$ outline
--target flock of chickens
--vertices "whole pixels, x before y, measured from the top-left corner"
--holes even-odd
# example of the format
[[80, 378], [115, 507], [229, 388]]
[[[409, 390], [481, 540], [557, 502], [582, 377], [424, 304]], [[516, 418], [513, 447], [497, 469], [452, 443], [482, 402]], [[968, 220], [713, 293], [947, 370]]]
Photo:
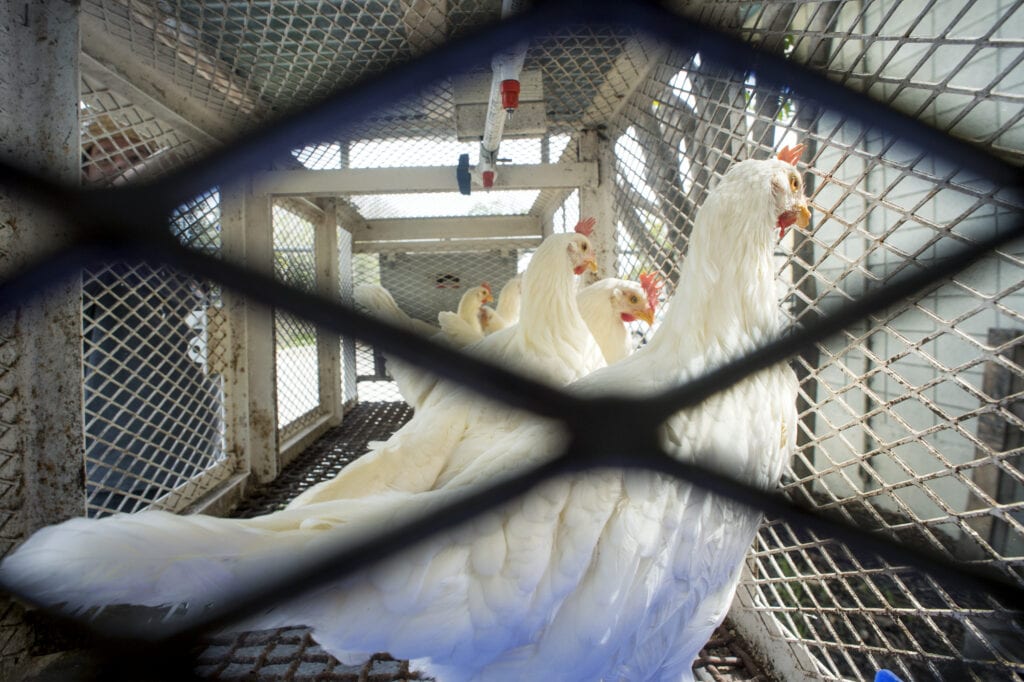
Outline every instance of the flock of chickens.
[[[345, 662], [382, 650], [410, 660], [441, 682], [523, 680], [692, 680], [692, 661], [729, 608], [760, 513], [668, 476], [636, 471], [597, 470], [548, 481], [529, 494], [461, 526], [430, 537], [371, 569], [271, 608], [238, 629], [308, 625], [321, 646]], [[342, 537], [357, 537], [424, 514], [462, 495], [559, 454], [566, 436], [557, 423], [477, 397], [414, 366], [392, 363], [391, 370], [416, 414], [405, 426], [333, 478], [306, 491], [282, 511], [246, 520], [150, 511], [98, 519], [78, 518], [40, 530], [0, 564], [0, 582], [38, 602], [75, 611], [115, 604], [166, 606], [216, 604], [226, 590]], [[780, 331], [773, 253], [778, 232], [809, 225], [810, 213], [797, 165], [802, 145], [769, 159], [740, 161], [726, 173], [698, 211], [674, 296], [650, 342], [630, 354], [622, 321], [651, 317], [659, 287], [652, 278], [638, 284], [606, 279], [577, 293], [575, 276], [594, 263], [585, 223], [578, 232], [550, 236], [540, 245], [518, 285], [518, 321], [515, 314], [516, 284], [506, 287], [492, 311], [489, 289], [470, 290], [459, 311], [443, 314], [438, 328], [406, 318], [383, 289], [362, 289], [358, 299], [376, 314], [582, 396], [613, 395], [645, 396], [678, 385], [758, 347]], [[661, 430], [662, 445], [673, 457], [718, 469], [746, 483], [766, 488], [776, 485], [794, 445], [796, 380], [788, 365], [768, 367], [667, 420]]]
[[[598, 268], [589, 241], [596, 220], [590, 218], [579, 222], [573, 234], [551, 236], [540, 246], [525, 274], [510, 279], [502, 289], [496, 307], [487, 306], [495, 300], [487, 282], [469, 289], [462, 295], [456, 312], [443, 311], [438, 314], [439, 328], [411, 317], [401, 310], [390, 293], [378, 284], [355, 287], [354, 298], [359, 306], [399, 327], [483, 356], [498, 359], [523, 372], [536, 368], [537, 378], [563, 385], [607, 364], [619, 361], [633, 350], [627, 323], [638, 319], [652, 325], [662, 284], [655, 275], [641, 273], [639, 282], [607, 277], [573, 294], [576, 286], [573, 276]], [[388, 366], [404, 399], [415, 409], [422, 409], [435, 384], [435, 379], [424, 369], [387, 357]], [[570, 336], [582, 344], [579, 358], [573, 358], [568, 375], [557, 366], [547, 367], [544, 360], [551, 342], [568, 343]], [[538, 303], [553, 295], [576, 305], [566, 307], [564, 322], [550, 319]], [[524, 304], [524, 278], [530, 291]], [[497, 338], [480, 344], [493, 333]], [[590, 343], [591, 338], [597, 346], [597, 355]], [[543, 296], [534, 294], [539, 288], [545, 292]], [[586, 329], [577, 326], [581, 317]], [[567, 269], [566, 254], [571, 267]]]

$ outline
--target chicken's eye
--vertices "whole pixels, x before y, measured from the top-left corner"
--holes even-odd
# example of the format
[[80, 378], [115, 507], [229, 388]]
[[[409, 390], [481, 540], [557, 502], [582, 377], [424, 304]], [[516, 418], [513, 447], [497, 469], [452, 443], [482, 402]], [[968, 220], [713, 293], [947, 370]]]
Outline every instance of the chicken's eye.
[[587, 251], [588, 250], [588, 246], [585, 242], [581, 247], [583, 251]]
[[790, 177], [790, 186], [792, 191], [798, 191], [800, 187], [800, 182], [799, 177], [794, 175]]
[[639, 298], [635, 295], [632, 295], [630, 299], [630, 301], [633, 305], [634, 304], [638, 303]]

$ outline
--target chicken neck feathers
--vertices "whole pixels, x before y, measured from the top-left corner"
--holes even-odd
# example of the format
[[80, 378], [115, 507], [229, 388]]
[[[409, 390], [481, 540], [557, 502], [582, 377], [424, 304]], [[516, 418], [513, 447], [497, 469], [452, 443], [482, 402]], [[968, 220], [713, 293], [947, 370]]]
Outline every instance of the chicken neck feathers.
[[624, 280], [612, 278], [605, 278], [583, 289], [576, 295], [581, 314], [588, 328], [601, 350], [606, 363], [610, 365], [629, 355], [632, 351], [628, 329], [612, 306], [612, 297], [615, 287], [632, 284]]

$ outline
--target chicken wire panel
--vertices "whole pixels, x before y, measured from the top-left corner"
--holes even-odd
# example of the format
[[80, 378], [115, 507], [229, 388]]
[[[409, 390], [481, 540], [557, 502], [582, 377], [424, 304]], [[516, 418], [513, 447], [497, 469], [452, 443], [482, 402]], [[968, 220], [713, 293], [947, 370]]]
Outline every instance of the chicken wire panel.
[[[496, 296], [507, 281], [525, 269], [533, 244], [508, 242], [501, 250], [466, 252], [450, 252], [451, 246], [439, 243], [426, 245], [416, 252], [402, 251], [371, 253], [358, 253], [353, 256], [354, 285], [381, 285], [390, 292], [401, 309], [412, 317], [438, 326], [437, 314], [445, 310], [456, 311], [462, 296], [466, 291], [485, 282], [489, 284]], [[356, 342], [356, 359], [360, 401], [399, 401], [403, 400], [387, 369], [384, 355], [370, 345]]]
[[385, 254], [380, 257], [381, 285], [391, 293], [399, 307], [410, 316], [436, 325], [438, 312], [457, 310], [462, 296], [468, 290], [486, 283], [497, 293], [506, 282], [517, 274], [518, 255], [514, 250], [472, 253], [407, 253]]
[[1016, 0], [960, 0], [956, 2], [875, 0], [871, 2], [790, 2], [758, 3], [718, 0], [712, 3], [693, 3], [691, 11], [698, 16], [722, 23], [755, 44], [784, 53], [853, 88], [862, 90], [904, 111], [966, 139], [971, 139], [1012, 159], [1018, 158], [1022, 144], [1021, 119], [1020, 66], [1024, 56], [1020, 51], [1021, 3]]
[[[277, 408], [279, 437], [283, 440], [299, 431], [324, 413], [320, 400], [320, 377], [317, 346], [317, 328], [313, 323], [282, 311], [275, 311], [275, 359]], [[315, 222], [319, 217], [315, 210], [301, 202], [281, 199], [273, 202], [273, 248], [275, 277], [286, 283], [313, 292], [316, 286], [315, 253]]]
[[[18, 381], [17, 372], [19, 357], [15, 315], [2, 315], [0, 319], [0, 556], [5, 556], [23, 539], [24, 527], [20, 511], [24, 508], [23, 485], [24, 474], [21, 467], [16, 465], [22, 456], [21, 439], [17, 425], [19, 413], [22, 409], [17, 390]], [[24, 608], [11, 598], [5, 597], [0, 602], [0, 665], [7, 665], [22, 655], [29, 647], [31, 636], [24, 623]], [[4, 230], [0, 227], [0, 260], [7, 262], [9, 255]]]
[[450, 0], [443, 11], [429, 4], [392, 0], [269, 0], [257, 2], [229, 2], [181, 0], [150, 4], [128, 0], [91, 0], [82, 7], [112, 39], [128, 45], [137, 58], [166, 76], [213, 112], [238, 125], [247, 125], [252, 118], [270, 118], [284, 111], [315, 102], [336, 89], [367, 78], [486, 21], [496, 20], [500, 14], [500, 3], [480, 3], [467, 0]]
[[[106, 40], [126, 49], [142, 64], [156, 72], [228, 124], [241, 127], [320, 100], [334, 90], [378, 73], [469, 31], [500, 18], [500, 1], [452, 0], [441, 5], [400, 0], [269, 0], [245, 3], [191, 0], [145, 3], [128, 0], [90, 0], [82, 5], [90, 26], [95, 25]], [[542, 70], [549, 123], [563, 133], [581, 125], [581, 116], [594, 108], [609, 69], [631, 52], [632, 34], [612, 28], [582, 26], [535, 38], [527, 54], [526, 68]], [[389, 121], [390, 129], [402, 137], [417, 118], [401, 117]], [[607, 118], [615, 106], [602, 107]], [[482, 65], [468, 65], [468, 69], [480, 69]]]
[[82, 176], [84, 184], [100, 186], [119, 185], [141, 177], [153, 177], [195, 159], [203, 150], [201, 145], [144, 109], [132, 103], [129, 99], [83, 75], [81, 81], [80, 123], [82, 156]]
[[[794, 362], [801, 380], [799, 448], [784, 483], [793, 498], [840, 515], [862, 526], [886, 530], [902, 540], [982, 565], [1020, 582], [1022, 562], [1021, 377], [1022, 253], [1006, 249], [900, 307], [820, 344]], [[652, 268], [664, 274], [672, 291], [697, 206], [725, 169], [741, 158], [764, 157], [782, 145], [805, 140], [812, 150], [805, 158], [814, 207], [814, 228], [803, 235], [791, 229], [777, 251], [784, 312], [796, 322], [809, 320], [897, 275], [923, 267], [950, 249], [1018, 215], [1021, 207], [986, 183], [877, 131], [757, 83], [756, 73], [732, 74], [691, 53], [673, 52], [652, 74], [613, 127], [620, 262], [626, 272]], [[781, 523], [764, 528], [750, 559], [751, 576], [739, 592], [745, 607], [760, 613], [777, 646], [791, 646], [803, 655], [804, 675], [829, 679], [869, 679], [878, 668], [889, 667], [906, 679], [1022, 679], [1024, 636], [1019, 615], [981, 595], [952, 593], [927, 578]], [[1024, 16], [1018, 3], [748, 3], [725, 2], [702, 5], [703, 14], [757, 42], [844, 79], [852, 72], [861, 87], [943, 129], [994, 147], [1017, 162], [1024, 160], [1021, 117]]]
[[[571, 135], [579, 128], [604, 124], [651, 59], [651, 43], [621, 30], [581, 26], [542, 36], [530, 42], [526, 57], [525, 69], [539, 71], [542, 78], [547, 134], [518, 138], [508, 134], [501, 142], [499, 157], [502, 162], [517, 164], [554, 163], [562, 159]], [[363, 124], [344, 131], [344, 139], [329, 140], [294, 151], [296, 158], [308, 168], [359, 168], [450, 165], [454, 168], [461, 154], [468, 154], [470, 164], [477, 164], [480, 146], [477, 141], [457, 141], [456, 110], [453, 80], [482, 72], [472, 66], [465, 74], [456, 74], [433, 87], [412, 95], [385, 111], [371, 113]], [[458, 12], [455, 8], [449, 7], [450, 16]]]
[[[153, 507], [179, 510], [216, 486], [233, 472], [236, 464], [226, 451], [224, 376], [227, 348], [223, 309], [218, 290], [195, 278], [162, 266], [123, 262], [90, 268], [83, 276], [83, 396], [87, 513], [92, 517]], [[220, 248], [219, 197], [213, 192], [181, 207], [172, 218], [171, 228], [185, 243], [215, 254]]]

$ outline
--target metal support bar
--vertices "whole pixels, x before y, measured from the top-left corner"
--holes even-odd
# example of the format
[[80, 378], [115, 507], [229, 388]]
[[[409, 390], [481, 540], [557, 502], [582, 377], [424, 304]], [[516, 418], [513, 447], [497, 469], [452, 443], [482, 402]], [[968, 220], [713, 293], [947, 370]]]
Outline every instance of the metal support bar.
[[[231, 122], [212, 110], [162, 72], [140, 60], [131, 45], [108, 32], [100, 19], [84, 12], [81, 16], [81, 50], [85, 72], [170, 123], [181, 128], [186, 134], [203, 143], [212, 144], [235, 138], [241, 127], [237, 122]], [[155, 51], [155, 42], [150, 48]]]
[[[249, 356], [246, 343], [248, 336], [248, 314], [252, 306], [242, 294], [227, 288], [222, 294], [229, 338], [225, 376], [226, 451], [237, 460], [239, 469], [246, 474], [250, 472], [249, 389]], [[246, 262], [246, 189], [244, 184], [234, 183], [222, 188], [220, 193], [221, 231], [222, 254], [225, 259], [242, 263]]]
[[[13, 385], [0, 388], [14, 399], [0, 401], [0, 424], [13, 425], [12, 432], [5, 432], [1, 450], [9, 445], [25, 466], [16, 487], [21, 488], [25, 532], [85, 513], [83, 430], [81, 272], [72, 275], [53, 282], [47, 296], [26, 302], [0, 321], [0, 346], [5, 346], [0, 362], [11, 367], [7, 378]], [[4, 102], [0, 120], [0, 139], [4, 139], [4, 153], [58, 181], [77, 186], [82, 169], [78, 145], [65, 142], [78, 139], [79, 74], [78, 70], [79, 4], [35, 1], [8, 6], [1, 14], [0, 49], [8, 60], [6, 77], [0, 80], [0, 95]], [[52, 207], [38, 205], [18, 195], [0, 195], [0, 271], [10, 271], [57, 243], [75, 239], [76, 228]]]
[[578, 154], [580, 162], [600, 163], [599, 182], [592, 187], [580, 187], [580, 218], [591, 217], [596, 218], [596, 226], [590, 239], [595, 251], [598, 267], [597, 273], [587, 273], [588, 283], [605, 278], [618, 276], [617, 249], [617, 227], [614, 208], [614, 155], [606, 141], [601, 140], [597, 130], [585, 130], [580, 136]]
[[[432, 192], [458, 192], [453, 167], [436, 167], [375, 168], [328, 170], [296, 170], [268, 171], [257, 175], [254, 179], [255, 192], [263, 194], [302, 196], [319, 196]], [[502, 173], [494, 188], [508, 190], [579, 187], [596, 185], [598, 178], [597, 163], [570, 163], [566, 164], [502, 166]]]
[[[322, 296], [340, 301], [339, 276], [339, 257], [336, 200], [329, 199], [324, 202], [324, 212], [314, 236], [314, 249], [316, 280], [316, 291]], [[317, 351], [319, 376], [320, 406], [328, 417], [328, 425], [333, 426], [340, 424], [342, 419], [341, 370], [340, 363], [340, 336], [334, 331], [322, 328], [317, 328]]]
[[[273, 480], [279, 472], [279, 450], [277, 436], [275, 323], [273, 308], [259, 304], [247, 298], [246, 305], [244, 352], [248, 369], [248, 403], [249, 467], [256, 481], [261, 483]], [[244, 194], [244, 217], [245, 263], [248, 268], [273, 276], [273, 235], [272, 202], [268, 196], [253, 193], [250, 188]]]
[[429, 218], [383, 219], [368, 220], [364, 227], [352, 229], [353, 238], [357, 242], [383, 242], [399, 240], [433, 239], [438, 240], [448, 239], [542, 237], [542, 231], [539, 219], [533, 216], [476, 216], [461, 218]]

